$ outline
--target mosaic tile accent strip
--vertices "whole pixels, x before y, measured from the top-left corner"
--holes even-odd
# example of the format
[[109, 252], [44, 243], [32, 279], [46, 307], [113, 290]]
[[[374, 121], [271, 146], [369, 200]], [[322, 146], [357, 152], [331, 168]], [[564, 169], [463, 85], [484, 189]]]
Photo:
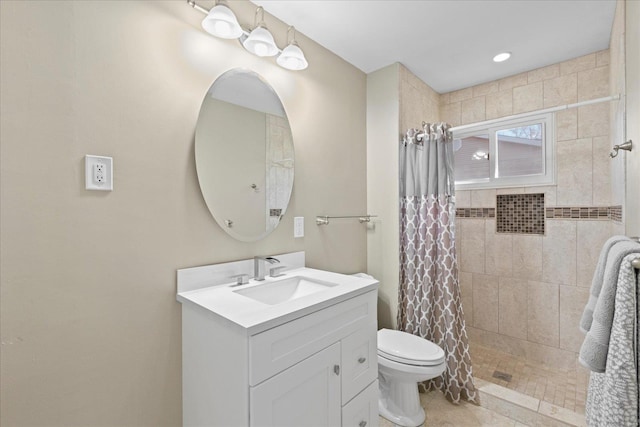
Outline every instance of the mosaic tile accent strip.
[[546, 218], [553, 219], [608, 219], [609, 212], [608, 211], [608, 207], [548, 207], [546, 210]]
[[621, 206], [594, 206], [590, 207], [546, 207], [546, 219], [563, 219], [596, 220], [609, 220], [609, 219], [620, 222], [622, 218], [622, 211]]
[[532, 194], [511, 194], [497, 195], [497, 213], [496, 228], [498, 233], [543, 234], [545, 230], [544, 199], [544, 193], [536, 193]]
[[461, 218], [495, 218], [495, 208], [456, 208], [456, 217]]
[[[622, 222], [622, 205], [615, 206], [588, 206], [550, 207], [544, 207], [545, 219], [563, 219], [586, 220], [610, 220], [618, 222]], [[495, 208], [456, 208], [456, 218], [496, 218], [496, 212]], [[528, 194], [523, 195], [499, 195], [496, 197], [511, 196], [531, 196]], [[513, 231], [520, 234], [523, 231]]]
[[282, 213], [282, 209], [272, 209], [274, 208], [270, 209], [270, 217], [280, 217]]
[[609, 218], [614, 221], [617, 222], [621, 223], [622, 221], [622, 208], [621, 204], [616, 206], [610, 206], [609, 209]]

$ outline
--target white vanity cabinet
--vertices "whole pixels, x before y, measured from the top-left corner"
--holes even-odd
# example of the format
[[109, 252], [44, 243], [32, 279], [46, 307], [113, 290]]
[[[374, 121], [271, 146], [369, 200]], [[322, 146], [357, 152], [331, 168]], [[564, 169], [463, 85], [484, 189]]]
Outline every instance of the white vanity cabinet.
[[377, 324], [376, 315], [377, 293], [374, 289], [338, 302], [321, 304], [313, 311], [257, 332], [246, 329], [195, 304], [183, 304], [183, 418], [185, 426], [272, 426], [276, 427], [337, 426], [370, 427], [378, 425], [377, 402]]

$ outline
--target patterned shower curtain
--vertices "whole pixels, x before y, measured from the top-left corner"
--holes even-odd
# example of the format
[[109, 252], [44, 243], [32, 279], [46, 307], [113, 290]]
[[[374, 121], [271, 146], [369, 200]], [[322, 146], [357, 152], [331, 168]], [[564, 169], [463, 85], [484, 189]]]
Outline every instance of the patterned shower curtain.
[[423, 129], [409, 129], [400, 148], [400, 278], [398, 324], [400, 330], [428, 339], [441, 347], [445, 352], [446, 368], [442, 376], [425, 382], [420, 386], [423, 390], [440, 389], [452, 403], [459, 403], [460, 399], [477, 402], [477, 393], [473, 382], [471, 361], [460, 296], [455, 240], [455, 189], [453, 173], [453, 140], [447, 124], [423, 124]]

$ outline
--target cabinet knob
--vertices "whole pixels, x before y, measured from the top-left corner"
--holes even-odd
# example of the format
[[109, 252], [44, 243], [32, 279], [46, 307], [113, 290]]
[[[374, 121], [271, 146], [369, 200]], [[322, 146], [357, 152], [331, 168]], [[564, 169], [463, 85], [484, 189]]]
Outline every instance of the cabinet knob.
[[362, 364], [366, 361], [366, 358], [364, 357], [360, 357], [359, 359], [358, 357], [358, 361], [361, 365]]
[[334, 365], [334, 373], [337, 375], [341, 374], [340, 373], [340, 366], [338, 365]]
[[362, 421], [359, 423], [359, 427], [364, 427], [368, 424], [367, 423], [366, 421]]

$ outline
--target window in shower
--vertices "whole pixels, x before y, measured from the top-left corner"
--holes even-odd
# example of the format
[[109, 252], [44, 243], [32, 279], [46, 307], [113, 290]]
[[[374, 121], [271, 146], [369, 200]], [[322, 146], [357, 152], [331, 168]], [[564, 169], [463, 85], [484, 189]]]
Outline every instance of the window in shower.
[[555, 182], [554, 159], [553, 114], [546, 114], [526, 118], [503, 120], [495, 120], [454, 132], [455, 173], [456, 188], [462, 189], [508, 187], [515, 186], [549, 185]]

